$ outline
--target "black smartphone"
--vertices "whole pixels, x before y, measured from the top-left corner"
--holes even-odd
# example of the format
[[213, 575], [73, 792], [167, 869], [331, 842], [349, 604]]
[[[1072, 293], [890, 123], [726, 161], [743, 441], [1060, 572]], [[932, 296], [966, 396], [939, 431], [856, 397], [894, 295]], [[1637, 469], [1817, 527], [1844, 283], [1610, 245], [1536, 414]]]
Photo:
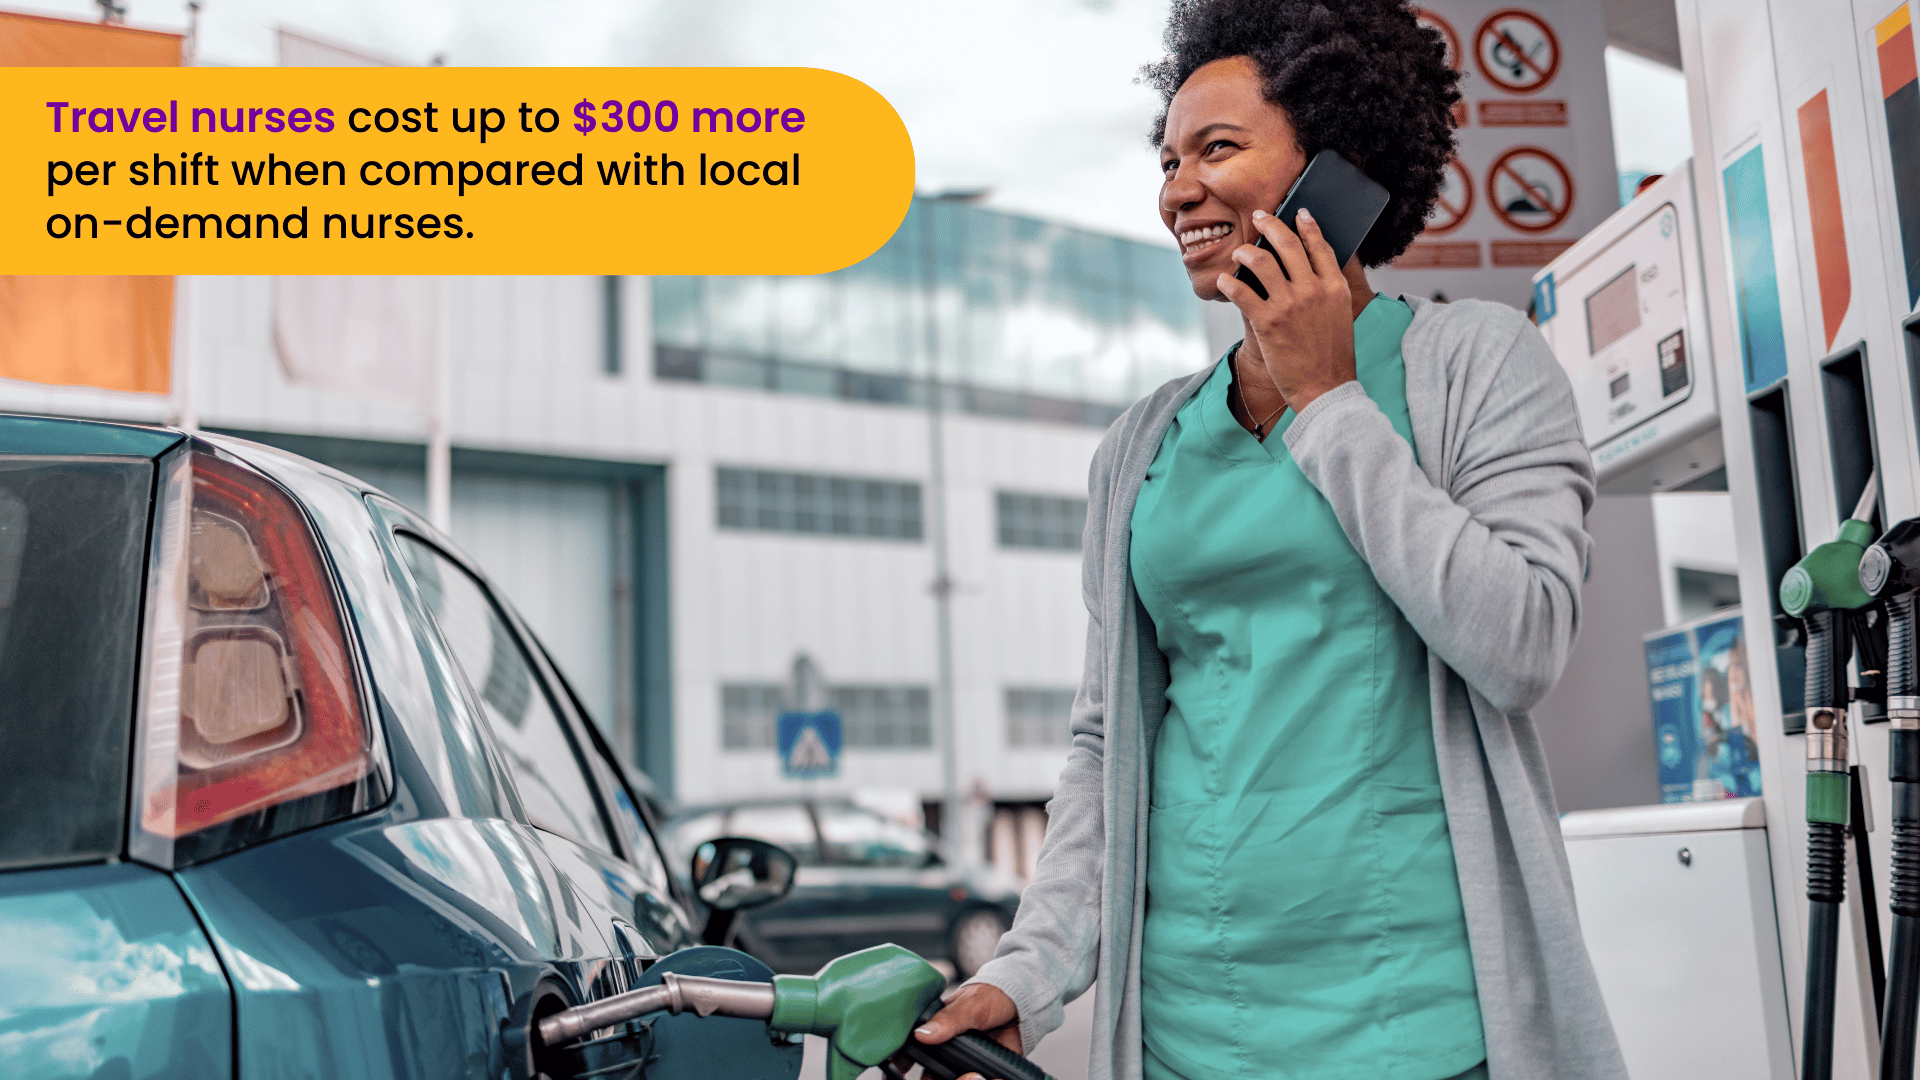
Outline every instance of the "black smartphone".
[[[1291, 229], [1297, 212], [1304, 206], [1319, 225], [1340, 266], [1344, 266], [1364, 239], [1391, 198], [1389, 192], [1333, 149], [1323, 149], [1314, 156], [1287, 194], [1274, 216]], [[1251, 268], [1243, 266], [1236, 273], [1237, 279], [1252, 287], [1263, 300], [1270, 294]], [[1273, 245], [1262, 235], [1255, 245], [1273, 254]]]

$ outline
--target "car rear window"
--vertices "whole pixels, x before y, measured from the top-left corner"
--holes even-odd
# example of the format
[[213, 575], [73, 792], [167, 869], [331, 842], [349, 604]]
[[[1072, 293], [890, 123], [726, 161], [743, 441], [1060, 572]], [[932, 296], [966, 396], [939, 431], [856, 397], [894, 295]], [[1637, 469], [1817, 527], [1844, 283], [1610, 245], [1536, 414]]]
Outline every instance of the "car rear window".
[[117, 457], [0, 455], [0, 869], [105, 858], [120, 853], [124, 828], [137, 647], [152, 469], [149, 460]]

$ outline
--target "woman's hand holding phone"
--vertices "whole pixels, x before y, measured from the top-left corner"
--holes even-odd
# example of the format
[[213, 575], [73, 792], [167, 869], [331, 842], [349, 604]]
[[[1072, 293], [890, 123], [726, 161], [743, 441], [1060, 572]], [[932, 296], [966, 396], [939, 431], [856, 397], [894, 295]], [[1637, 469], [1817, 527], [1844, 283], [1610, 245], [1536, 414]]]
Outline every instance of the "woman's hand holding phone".
[[1218, 276], [1218, 288], [1244, 315], [1260, 358], [1277, 388], [1296, 415], [1322, 394], [1356, 378], [1352, 296], [1349, 283], [1313, 216], [1303, 208], [1296, 214], [1297, 234], [1274, 216], [1257, 210], [1253, 216], [1254, 226], [1276, 250], [1272, 254], [1254, 245], [1242, 245], [1233, 252], [1233, 259], [1256, 274], [1269, 292], [1263, 300], [1252, 287], [1225, 272]]

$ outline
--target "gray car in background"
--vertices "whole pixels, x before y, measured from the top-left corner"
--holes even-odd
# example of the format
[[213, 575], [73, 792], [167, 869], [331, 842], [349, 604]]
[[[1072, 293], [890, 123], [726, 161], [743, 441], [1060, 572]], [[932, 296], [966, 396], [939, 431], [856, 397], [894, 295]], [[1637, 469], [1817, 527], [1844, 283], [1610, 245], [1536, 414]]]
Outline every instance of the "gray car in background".
[[743, 836], [774, 842], [793, 854], [799, 865], [792, 892], [786, 900], [739, 916], [737, 945], [781, 972], [810, 973], [838, 955], [892, 941], [932, 960], [950, 961], [958, 978], [967, 978], [992, 957], [1000, 937], [1011, 924], [1018, 900], [1019, 882], [992, 868], [963, 869], [944, 860], [932, 835], [845, 799], [785, 799], [683, 809], [667, 827], [665, 839], [680, 863], [701, 842], [719, 836]]

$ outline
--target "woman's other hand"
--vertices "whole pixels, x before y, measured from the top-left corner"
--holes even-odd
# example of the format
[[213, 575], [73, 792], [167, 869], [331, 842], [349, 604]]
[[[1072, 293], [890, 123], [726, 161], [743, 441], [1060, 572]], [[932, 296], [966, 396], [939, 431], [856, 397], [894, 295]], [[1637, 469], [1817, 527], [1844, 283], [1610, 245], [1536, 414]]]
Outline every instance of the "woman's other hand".
[[[924, 1044], [939, 1044], [969, 1030], [982, 1032], [1017, 1055], [1022, 1051], [1016, 1007], [1009, 997], [998, 988], [984, 983], [970, 983], [947, 991], [942, 995], [944, 1004], [941, 1010], [925, 1023], [914, 1030], [912, 1037]], [[970, 1072], [958, 1080], [1002, 1080]]]
[[1268, 289], [1269, 297], [1262, 300], [1253, 288], [1227, 272], [1218, 275], [1219, 292], [1240, 309], [1257, 342], [1263, 364], [1286, 402], [1298, 416], [1317, 396], [1356, 378], [1353, 325], [1355, 316], [1351, 286], [1312, 215], [1303, 208], [1297, 214], [1298, 235], [1270, 213], [1254, 211], [1253, 226], [1277, 249], [1271, 254], [1252, 244], [1241, 245], [1233, 251], [1233, 261], [1252, 270]]

